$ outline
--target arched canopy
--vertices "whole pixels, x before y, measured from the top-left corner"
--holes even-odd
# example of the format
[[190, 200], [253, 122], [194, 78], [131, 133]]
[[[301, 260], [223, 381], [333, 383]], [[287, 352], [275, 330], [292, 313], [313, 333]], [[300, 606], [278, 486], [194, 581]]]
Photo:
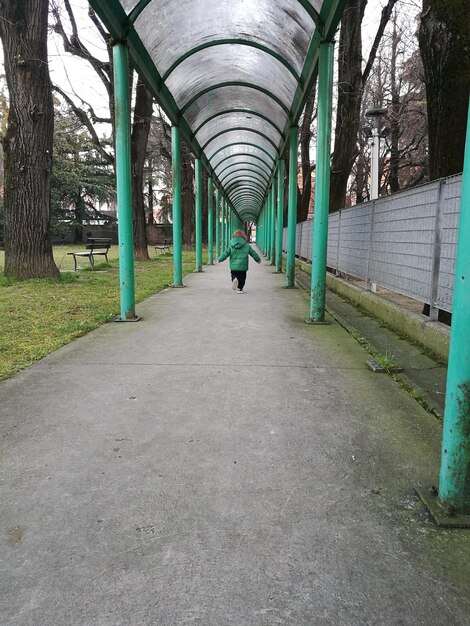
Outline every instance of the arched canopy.
[[200, 158], [242, 220], [254, 220], [259, 213], [278, 160], [283, 154], [290, 127], [297, 124], [315, 77], [320, 42], [333, 38], [346, 0], [232, 0], [89, 0], [115, 40], [128, 42], [132, 63], [166, 112], [173, 124], [177, 125], [196, 156]]

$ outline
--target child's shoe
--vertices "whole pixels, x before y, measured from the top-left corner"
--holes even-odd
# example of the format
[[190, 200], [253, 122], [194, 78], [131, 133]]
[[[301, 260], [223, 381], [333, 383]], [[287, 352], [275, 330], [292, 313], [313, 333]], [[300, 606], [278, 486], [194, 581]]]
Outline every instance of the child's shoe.
[[232, 282], [232, 290], [235, 291], [238, 289], [238, 279], [236, 278], [234, 278]]

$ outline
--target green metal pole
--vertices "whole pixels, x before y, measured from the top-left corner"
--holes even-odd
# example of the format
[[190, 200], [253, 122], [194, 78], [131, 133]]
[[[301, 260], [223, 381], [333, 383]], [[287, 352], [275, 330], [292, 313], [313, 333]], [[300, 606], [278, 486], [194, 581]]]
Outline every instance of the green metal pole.
[[202, 272], [202, 206], [203, 202], [202, 191], [202, 164], [200, 158], [195, 158], [195, 190], [196, 194], [195, 209], [196, 214], [195, 219], [196, 254], [196, 263], [195, 272]]
[[270, 188], [267, 195], [266, 204], [266, 227], [267, 239], [266, 244], [267, 260], [270, 261], [271, 259], [271, 205]]
[[208, 264], [211, 265], [213, 264], [213, 194], [213, 180], [210, 176], [208, 179]]
[[276, 242], [276, 272], [282, 273], [282, 254], [283, 232], [284, 185], [284, 181], [285, 169], [284, 160], [280, 159], [278, 163], [277, 186], [278, 184], [277, 203], [277, 219]]
[[266, 199], [265, 215], [266, 227], [266, 255], [268, 262], [270, 259], [270, 203], [269, 192]]
[[221, 253], [226, 250], [225, 241], [224, 223], [225, 219], [225, 200], [223, 196], [221, 198], [221, 220], [220, 229], [221, 249]]
[[265, 208], [263, 204], [260, 215], [260, 240], [259, 244], [262, 254], [264, 254], [265, 237], [264, 220], [264, 214]]
[[463, 174], [459, 228], [457, 251], [448, 368], [443, 433], [441, 464], [438, 495], [441, 503], [448, 512], [454, 511], [459, 513], [470, 514], [470, 319], [469, 315], [470, 307], [470, 108], [469, 106]]
[[311, 285], [310, 300], [310, 319], [315, 322], [323, 322], [325, 317], [325, 298], [328, 228], [329, 202], [331, 140], [331, 122], [334, 46], [333, 42], [323, 42], [320, 47], [319, 60], [317, 131], [317, 144], [315, 190], [313, 228]]
[[227, 221], [228, 217], [227, 204], [225, 197], [223, 200], [223, 222], [222, 226], [223, 232], [223, 240], [224, 244], [223, 249], [224, 251], [227, 247], [228, 242], [227, 241]]
[[272, 222], [273, 207], [272, 196], [272, 190], [270, 186], [268, 193], [268, 213], [267, 217], [268, 221], [268, 259], [271, 265], [273, 256], [273, 249], [272, 245], [273, 241]]
[[172, 205], [173, 233], [173, 252], [174, 274], [173, 286], [178, 287], [183, 286], [182, 279], [182, 228], [181, 205], [181, 178], [180, 155], [180, 130], [178, 126], [173, 126], [171, 131], [172, 147], [172, 196], [173, 200]]
[[289, 179], [288, 202], [288, 223], [287, 244], [286, 267], [286, 287], [291, 288], [295, 287], [295, 257], [296, 235], [297, 201], [297, 185], [298, 163], [298, 127], [291, 127], [289, 138]]
[[220, 256], [221, 252], [220, 239], [220, 192], [219, 188], [216, 188], [215, 209], [215, 229], [216, 251], [216, 257]]
[[225, 251], [226, 247], [226, 235], [225, 228], [226, 212], [226, 208], [225, 199], [226, 198], [222, 197], [222, 215], [221, 230], [222, 252]]
[[275, 265], [276, 234], [276, 192], [275, 181], [273, 180], [270, 193], [271, 199], [271, 246], [270, 265]]
[[262, 247], [261, 249], [264, 256], [266, 252], [266, 227], [265, 220], [266, 204], [263, 205], [262, 214]]
[[114, 88], [115, 108], [116, 160], [117, 200], [118, 220], [120, 294], [120, 317], [121, 321], [136, 320], [135, 307], [133, 240], [132, 202], [130, 141], [130, 120], [128, 83], [129, 67], [128, 48], [124, 43], [118, 42], [113, 47]]

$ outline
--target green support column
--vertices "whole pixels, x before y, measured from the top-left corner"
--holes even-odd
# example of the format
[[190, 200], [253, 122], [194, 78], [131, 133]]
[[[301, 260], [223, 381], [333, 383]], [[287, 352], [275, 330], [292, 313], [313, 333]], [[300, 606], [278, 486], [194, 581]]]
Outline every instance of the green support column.
[[119, 250], [120, 302], [120, 321], [136, 321], [135, 306], [133, 240], [132, 203], [130, 143], [130, 118], [128, 81], [129, 71], [128, 48], [124, 43], [118, 42], [113, 47], [114, 94], [115, 102], [116, 169]]
[[284, 184], [285, 167], [283, 159], [278, 160], [277, 187], [277, 219], [276, 242], [276, 272], [282, 273], [282, 254], [283, 232], [283, 216]]
[[224, 217], [222, 226], [223, 230], [224, 251], [227, 247], [228, 242], [227, 239], [227, 231], [228, 211], [227, 202], [225, 198], [224, 198], [223, 202], [224, 212]]
[[180, 128], [174, 125], [171, 130], [172, 148], [172, 197], [173, 241], [173, 252], [174, 272], [173, 287], [182, 287], [182, 229], [181, 206], [181, 179], [180, 156]]
[[269, 261], [269, 204], [267, 199], [266, 202], [264, 212], [265, 235], [265, 255]]
[[329, 202], [331, 140], [331, 123], [334, 44], [330, 42], [323, 42], [320, 47], [319, 62], [318, 97], [317, 130], [317, 143], [315, 189], [312, 250], [312, 263], [310, 305], [310, 319], [314, 322], [324, 322], [325, 314], [325, 298], [328, 228]]
[[224, 232], [225, 224], [225, 200], [223, 196], [222, 195], [221, 202], [221, 220], [220, 229], [221, 249], [221, 253], [226, 250], [225, 241], [225, 230]]
[[264, 255], [265, 234], [264, 223], [264, 210], [265, 208], [263, 204], [260, 214], [260, 229], [259, 246], [262, 253]]
[[265, 227], [266, 231], [265, 244], [265, 252], [268, 262], [269, 260], [269, 256], [270, 252], [269, 248], [270, 240], [270, 208], [269, 193], [266, 199], [265, 210]]
[[222, 252], [225, 251], [226, 247], [225, 232], [225, 228], [226, 210], [225, 199], [226, 198], [222, 197], [222, 210], [221, 231], [221, 240]]
[[264, 255], [265, 251], [265, 207], [263, 206], [261, 214], [261, 231], [260, 236], [261, 234], [260, 241], [260, 248], [263, 255]]
[[219, 188], [216, 188], [215, 211], [215, 229], [216, 251], [216, 257], [220, 256], [221, 252], [220, 239], [220, 192]]
[[208, 179], [208, 264], [211, 265], [213, 264], [213, 181], [210, 176]]
[[195, 191], [196, 195], [195, 204], [195, 226], [196, 248], [196, 263], [195, 272], [202, 272], [202, 206], [203, 202], [202, 193], [202, 166], [200, 158], [195, 158]]
[[265, 202], [263, 209], [263, 253], [267, 258], [268, 231], [267, 208], [267, 202]]
[[266, 199], [265, 210], [266, 230], [265, 253], [268, 261], [269, 261], [270, 249], [269, 250], [270, 236], [270, 220], [269, 218], [270, 210], [269, 193]]
[[470, 307], [470, 109], [469, 107], [464, 163], [458, 239], [457, 249], [449, 356], [443, 430], [442, 451], [438, 496], [442, 509], [448, 514], [455, 512], [467, 516], [466, 526], [470, 526], [470, 319], [469, 315]]
[[273, 180], [270, 193], [271, 199], [271, 228], [270, 226], [271, 234], [271, 246], [270, 265], [275, 265], [276, 235], [276, 190], [275, 181]]
[[268, 259], [271, 264], [272, 261], [272, 252], [273, 254], [272, 245], [272, 209], [273, 211], [271, 188], [269, 188], [267, 196], [267, 222], [268, 240], [267, 245], [268, 255]]
[[297, 184], [298, 162], [298, 127], [293, 127], [290, 129], [289, 142], [289, 179], [288, 202], [288, 223], [287, 244], [286, 267], [286, 287], [291, 288], [295, 287], [295, 257], [296, 235], [297, 203]]

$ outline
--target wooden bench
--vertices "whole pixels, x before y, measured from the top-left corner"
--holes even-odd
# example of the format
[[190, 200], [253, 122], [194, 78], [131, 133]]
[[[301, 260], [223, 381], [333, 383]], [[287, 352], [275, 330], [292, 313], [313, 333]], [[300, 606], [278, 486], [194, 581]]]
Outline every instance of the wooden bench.
[[161, 254], [165, 252], [171, 253], [171, 249], [172, 241], [165, 239], [163, 244], [155, 244], [154, 247], [157, 254]]
[[87, 257], [90, 263], [92, 270], [94, 270], [94, 256], [104, 256], [107, 262], [109, 263], [108, 256], [108, 252], [111, 246], [111, 238], [88, 238], [86, 244], [86, 250], [77, 252], [69, 252], [68, 255], [72, 255], [74, 259], [74, 271], [77, 271], [77, 257]]

